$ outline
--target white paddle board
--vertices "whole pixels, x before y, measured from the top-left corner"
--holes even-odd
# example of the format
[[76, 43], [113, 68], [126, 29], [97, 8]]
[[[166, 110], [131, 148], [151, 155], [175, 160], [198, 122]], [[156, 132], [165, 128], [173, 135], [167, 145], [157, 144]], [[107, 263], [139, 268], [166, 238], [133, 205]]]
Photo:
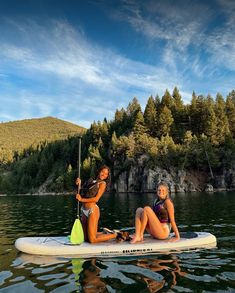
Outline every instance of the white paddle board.
[[169, 239], [161, 240], [153, 239], [150, 235], [145, 235], [144, 241], [134, 244], [130, 244], [130, 242], [116, 242], [116, 240], [112, 240], [105, 242], [93, 244], [85, 242], [79, 245], [73, 245], [66, 236], [56, 237], [27, 237], [16, 239], [15, 246], [19, 251], [30, 254], [42, 255], [61, 256], [91, 257], [95, 256], [100, 257], [128, 256], [133, 255], [145, 255], [157, 253], [166, 253], [176, 251], [182, 251], [201, 248], [211, 248], [216, 247], [216, 237], [210, 233], [204, 232], [186, 232], [181, 234], [181, 240], [174, 242], [170, 242]]

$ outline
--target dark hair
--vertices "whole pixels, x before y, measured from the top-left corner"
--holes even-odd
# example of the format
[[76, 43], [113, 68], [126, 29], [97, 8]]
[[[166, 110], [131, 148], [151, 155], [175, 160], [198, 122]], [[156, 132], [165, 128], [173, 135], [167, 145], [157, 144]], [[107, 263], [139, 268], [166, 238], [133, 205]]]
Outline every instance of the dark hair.
[[107, 169], [108, 171], [108, 177], [104, 180], [106, 183], [106, 188], [107, 188], [111, 181], [111, 172], [110, 168], [106, 165], [104, 165], [100, 167], [97, 171], [97, 179], [100, 173], [103, 169]]

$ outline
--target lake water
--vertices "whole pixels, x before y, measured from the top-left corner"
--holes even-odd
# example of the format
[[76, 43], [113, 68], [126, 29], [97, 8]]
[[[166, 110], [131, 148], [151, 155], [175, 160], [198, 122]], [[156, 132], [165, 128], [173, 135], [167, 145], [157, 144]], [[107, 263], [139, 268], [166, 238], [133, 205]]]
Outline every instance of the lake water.
[[[211, 194], [205, 193], [177, 194], [173, 196], [175, 207], [176, 220], [180, 231], [201, 231], [210, 232], [216, 236], [218, 243], [217, 248], [213, 249], [167, 254], [161, 254], [149, 256], [108, 259], [95, 258], [89, 259], [68, 259], [48, 257], [40, 257], [21, 254], [14, 248], [14, 242], [18, 237], [29, 236], [43, 236], [68, 235], [76, 217], [76, 202], [73, 196], [16, 196], [0, 197], [0, 292], [7, 292], [105, 292], [235, 292], [235, 256], [234, 252], [235, 242], [235, 192], [224, 192]], [[152, 204], [154, 194], [104, 194], [99, 203], [101, 211], [100, 227], [117, 228], [134, 226], [134, 214], [137, 207]]]

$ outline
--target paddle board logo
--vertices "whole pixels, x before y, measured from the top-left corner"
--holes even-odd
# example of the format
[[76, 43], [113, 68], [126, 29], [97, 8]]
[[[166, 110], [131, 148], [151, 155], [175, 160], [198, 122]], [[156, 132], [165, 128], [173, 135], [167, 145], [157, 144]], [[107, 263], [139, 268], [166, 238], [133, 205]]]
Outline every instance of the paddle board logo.
[[128, 250], [116, 251], [101, 251], [101, 253], [102, 255], [107, 254], [131, 254], [146, 253], [153, 252], [154, 250], [150, 248], [145, 248], [147, 249], [132, 249]]

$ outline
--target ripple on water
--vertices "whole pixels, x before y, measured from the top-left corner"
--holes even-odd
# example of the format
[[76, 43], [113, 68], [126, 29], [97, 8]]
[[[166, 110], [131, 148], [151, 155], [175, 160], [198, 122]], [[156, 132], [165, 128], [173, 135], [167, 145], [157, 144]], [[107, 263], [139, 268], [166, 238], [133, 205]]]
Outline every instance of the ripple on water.
[[[234, 270], [235, 263], [234, 254], [234, 246], [235, 238], [233, 229], [235, 220], [231, 214], [228, 219], [227, 214], [229, 206], [224, 198], [218, 202], [219, 210], [213, 210], [216, 206], [211, 206], [204, 213], [200, 212], [208, 207], [203, 203], [205, 197], [190, 196], [184, 196], [179, 202], [179, 197], [175, 197], [177, 221], [179, 225], [180, 231], [208, 231], [216, 235], [218, 242], [218, 248], [209, 250], [205, 249], [172, 254], [125, 258], [105, 259], [67, 259], [48, 257], [28, 256], [23, 258], [16, 251], [13, 245], [15, 239], [22, 236], [49, 235], [69, 234], [76, 215], [76, 204], [72, 206], [67, 205], [68, 198], [25, 197], [6, 199], [8, 203], [3, 203], [0, 211], [1, 227], [1, 244], [0, 264], [2, 268], [0, 275], [1, 292], [61, 292], [155, 292], [165, 290], [162, 292], [235, 292], [235, 287], [234, 283], [235, 279]], [[126, 196], [117, 196], [118, 204], [111, 204], [108, 195], [104, 201], [101, 215], [101, 226], [107, 226], [117, 228], [133, 225], [135, 207], [142, 205], [142, 197], [135, 198], [130, 195]], [[214, 193], [213, 202], [217, 201]], [[214, 217], [220, 213], [220, 217]], [[116, 205], [119, 209], [117, 214]]]
[[33, 293], [44, 292], [44, 289], [38, 289], [36, 284], [29, 280], [26, 280], [26, 281], [15, 283], [17, 284], [10, 285], [5, 288], [1, 289], [2, 292], [12, 292], [23, 293], [28, 292]]
[[235, 281], [235, 272], [222, 272], [221, 274], [217, 275], [217, 277], [223, 279], [225, 281]]
[[9, 271], [3, 271], [1, 272], [0, 273], [0, 285], [3, 285], [5, 280], [9, 278], [13, 275], [13, 273]]

